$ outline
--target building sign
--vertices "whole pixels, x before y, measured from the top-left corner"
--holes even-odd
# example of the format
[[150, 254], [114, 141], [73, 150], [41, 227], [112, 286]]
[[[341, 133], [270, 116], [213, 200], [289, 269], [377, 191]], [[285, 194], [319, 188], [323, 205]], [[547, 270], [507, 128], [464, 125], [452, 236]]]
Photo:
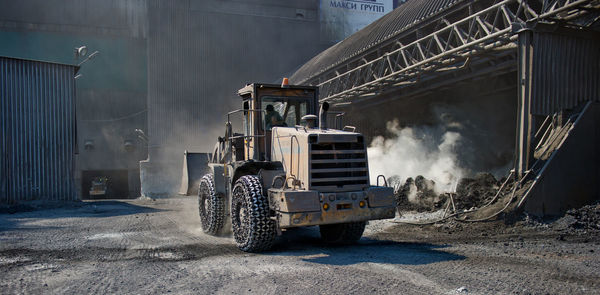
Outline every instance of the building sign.
[[332, 42], [337, 42], [342, 40], [352, 34], [363, 28], [374, 21], [393, 10], [394, 4], [394, 0], [320, 0], [320, 9], [321, 37], [323, 41]]

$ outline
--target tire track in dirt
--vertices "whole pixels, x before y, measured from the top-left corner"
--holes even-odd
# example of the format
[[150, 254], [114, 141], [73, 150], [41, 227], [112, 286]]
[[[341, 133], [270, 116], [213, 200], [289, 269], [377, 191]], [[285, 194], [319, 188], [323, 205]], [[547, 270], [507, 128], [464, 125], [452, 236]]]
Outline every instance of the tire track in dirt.
[[[146, 215], [145, 213], [124, 215], [113, 218], [107, 219], [104, 225], [105, 233], [100, 234], [100, 238], [93, 241], [93, 244], [100, 245], [110, 245], [106, 248], [110, 250], [103, 253], [99, 253], [92, 260], [96, 265], [89, 275], [95, 279], [87, 282], [81, 289], [75, 287], [73, 291], [77, 293], [81, 292], [93, 294], [103, 294], [112, 293], [111, 289], [116, 287], [114, 284], [114, 280], [122, 275], [122, 267], [119, 262], [124, 260], [135, 259], [138, 255], [138, 251], [133, 249], [135, 245], [134, 239], [144, 222]], [[106, 235], [106, 239], [102, 239], [102, 234]]]
[[1, 236], [0, 255], [0, 294], [49, 293], [61, 294], [164, 293], [284, 293], [312, 294], [316, 293], [351, 294], [379, 293], [398, 294], [450, 294], [465, 286], [469, 294], [541, 293], [600, 294], [600, 279], [597, 270], [600, 265], [600, 255], [597, 250], [600, 240], [589, 235], [566, 242], [556, 235], [540, 233], [522, 234], [513, 232], [512, 228], [503, 232], [500, 225], [483, 224], [486, 235], [476, 229], [460, 234], [455, 227], [452, 234], [444, 233], [445, 228], [388, 227], [384, 222], [368, 231], [358, 245], [331, 247], [320, 242], [318, 228], [292, 230], [279, 237], [274, 249], [260, 254], [249, 254], [237, 250], [233, 239], [205, 235], [200, 228], [195, 198], [174, 198], [154, 201], [137, 200], [118, 202], [96, 203], [97, 209], [58, 210], [50, 212], [32, 212], [0, 219]]
[[[84, 244], [84, 238], [69, 236], [70, 232], [77, 228], [77, 218], [69, 217], [64, 217], [66, 210], [58, 210], [47, 215], [51, 218], [37, 218], [38, 212], [30, 212], [23, 214], [16, 214], [13, 218], [19, 228], [25, 229], [19, 233], [19, 241], [22, 241], [19, 246], [11, 245], [5, 245], [2, 250], [0, 256], [5, 257], [7, 253], [17, 261], [9, 265], [1, 265], [0, 269], [7, 268], [11, 270], [2, 280], [18, 283], [1, 285], [4, 294], [42, 293], [50, 287], [52, 276], [66, 267], [65, 258], [68, 254], [63, 245], [69, 240], [71, 245], [76, 247]], [[42, 210], [46, 215], [48, 210]], [[36, 241], [29, 243], [25, 241]]]

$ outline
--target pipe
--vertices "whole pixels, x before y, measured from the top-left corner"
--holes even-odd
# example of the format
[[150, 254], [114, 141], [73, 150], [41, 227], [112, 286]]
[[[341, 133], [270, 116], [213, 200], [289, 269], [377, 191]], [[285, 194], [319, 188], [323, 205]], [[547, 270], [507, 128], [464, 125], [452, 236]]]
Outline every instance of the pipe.
[[327, 129], [327, 112], [329, 108], [329, 103], [327, 102], [323, 102], [320, 109], [319, 118], [319, 128], [323, 130]]

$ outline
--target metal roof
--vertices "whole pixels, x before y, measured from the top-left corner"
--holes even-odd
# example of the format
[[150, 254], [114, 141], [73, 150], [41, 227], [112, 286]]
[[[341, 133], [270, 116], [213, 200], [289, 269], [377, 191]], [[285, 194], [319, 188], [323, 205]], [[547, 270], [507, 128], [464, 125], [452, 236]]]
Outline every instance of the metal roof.
[[7, 55], [0, 55], [0, 58], [4, 58], [7, 59], [25, 61], [34, 62], [64, 66], [69, 66], [74, 68], [76, 73], [78, 72], [81, 66], [78, 65], [73, 63], [65, 63], [57, 61], [51, 60], [43, 60], [39, 59], [27, 58], [17, 56]]
[[310, 60], [296, 71], [290, 79], [292, 83], [298, 84], [302, 84], [311, 78], [334, 67], [339, 64], [370, 49], [387, 40], [414, 27], [420, 23], [462, 2], [470, 2], [467, 0], [409, 0], [381, 18], [367, 26], [361, 30], [322, 52]]
[[263, 87], [279, 89], [299, 89], [312, 90], [317, 91], [318, 87], [314, 86], [298, 85], [290, 85], [289, 84], [287, 88], [283, 88], [280, 84], [257, 83], [256, 83], [251, 83], [253, 84], [248, 84], [242, 88], [238, 90], [238, 95], [242, 96], [245, 95], [252, 93], [254, 89], [254, 87]]

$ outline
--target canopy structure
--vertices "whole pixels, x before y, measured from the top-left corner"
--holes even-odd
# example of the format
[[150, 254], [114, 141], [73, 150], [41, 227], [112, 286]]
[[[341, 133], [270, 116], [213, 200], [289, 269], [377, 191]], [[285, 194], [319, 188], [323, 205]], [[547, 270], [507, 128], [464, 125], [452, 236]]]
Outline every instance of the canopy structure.
[[[530, 28], [539, 23], [581, 28], [597, 27], [600, 14], [600, 2], [588, 0], [541, 0], [525, 1], [517, 0], [489, 1], [411, 0], [355, 34], [317, 55], [295, 72], [291, 79], [294, 84], [307, 84], [320, 86], [321, 101], [347, 102], [372, 98], [388, 92], [415, 85], [466, 67], [473, 67], [474, 71], [501, 71], [503, 67], [513, 67], [516, 63], [516, 41], [521, 30]], [[502, 67], [497, 63], [505, 63]]]

